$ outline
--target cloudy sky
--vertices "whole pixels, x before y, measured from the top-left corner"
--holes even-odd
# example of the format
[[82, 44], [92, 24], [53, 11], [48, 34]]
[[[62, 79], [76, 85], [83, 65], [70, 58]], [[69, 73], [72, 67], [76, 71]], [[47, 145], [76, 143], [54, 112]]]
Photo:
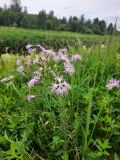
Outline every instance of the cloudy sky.
[[[56, 16], [59, 17], [65, 16], [68, 17], [71, 15], [80, 17], [79, 16], [82, 14], [84, 14], [86, 18], [91, 18], [98, 17], [102, 19], [104, 19], [108, 22], [113, 22], [114, 24], [116, 17], [118, 22], [118, 24], [119, 30], [120, 28], [120, 0], [21, 0], [22, 7], [23, 6], [27, 6], [28, 12], [31, 13], [38, 13], [41, 9], [45, 9], [48, 13], [50, 10], [54, 10]], [[10, 0], [0, 0], [0, 6], [3, 7], [5, 3], [9, 6], [10, 2]]]

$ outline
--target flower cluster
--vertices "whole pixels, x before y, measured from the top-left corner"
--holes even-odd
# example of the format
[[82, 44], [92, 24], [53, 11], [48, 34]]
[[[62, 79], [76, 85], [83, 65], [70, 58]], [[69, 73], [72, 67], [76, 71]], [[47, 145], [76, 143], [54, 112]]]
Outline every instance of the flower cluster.
[[[53, 69], [51, 68], [53, 67], [49, 67], [49, 63], [51, 59], [55, 64], [57, 61], [57, 66], [59, 62], [61, 66], [62, 64], [64, 68], [64, 73], [71, 75], [75, 72], [75, 68], [73, 64], [72, 65], [73, 61], [75, 63], [81, 60], [81, 55], [77, 54], [76, 55], [68, 56], [66, 48], [60, 49], [59, 48], [58, 52], [53, 52], [55, 51], [46, 49], [40, 45], [36, 45], [34, 46], [30, 44], [29, 43], [26, 47], [27, 52], [29, 53], [29, 57], [25, 64], [27, 65], [25, 68], [22, 66], [22, 62], [20, 58], [16, 61], [16, 65], [18, 66], [17, 71], [20, 73], [28, 74], [29, 76], [29, 72], [31, 77], [32, 75], [31, 81], [30, 79], [27, 83], [28, 88], [30, 89], [39, 83], [41, 76], [44, 70], [48, 69], [54, 78], [55, 82], [54, 81], [51, 85], [51, 89], [55, 94], [59, 96], [66, 95], [68, 94], [68, 90], [70, 89], [70, 86], [68, 82], [65, 82], [67, 81], [63, 79], [63, 76], [57, 76]], [[30, 94], [27, 96], [27, 100], [30, 101], [37, 96]], [[32, 55], [31, 57], [31, 54], [37, 52], [35, 51], [41, 51], [36, 53], [40, 53], [38, 54], [34, 54], [34, 58]]]
[[108, 90], [112, 90], [114, 88], [119, 88], [120, 86], [120, 80], [119, 80], [112, 78], [107, 82], [106, 86]]

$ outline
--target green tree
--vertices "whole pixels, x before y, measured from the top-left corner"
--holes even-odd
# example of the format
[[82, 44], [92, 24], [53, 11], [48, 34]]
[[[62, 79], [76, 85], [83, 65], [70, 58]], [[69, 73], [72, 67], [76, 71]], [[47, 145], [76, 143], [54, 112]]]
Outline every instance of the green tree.
[[47, 29], [47, 15], [45, 10], [43, 10], [39, 12], [38, 17], [38, 27], [42, 29]]
[[11, 0], [10, 10], [16, 12], [21, 12], [22, 8], [21, 5], [21, 1], [19, 0]]

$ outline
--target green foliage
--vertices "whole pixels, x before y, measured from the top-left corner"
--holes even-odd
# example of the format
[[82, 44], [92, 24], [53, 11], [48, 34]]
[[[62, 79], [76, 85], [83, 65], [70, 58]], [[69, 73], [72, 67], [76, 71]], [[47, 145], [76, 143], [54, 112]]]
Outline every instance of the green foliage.
[[[2, 55], [1, 57], [4, 65], [0, 64], [0, 80], [9, 75], [14, 75], [14, 79], [12, 81], [5, 83], [0, 82], [0, 130], [1, 128], [0, 137], [0, 159], [7, 159], [9, 160], [14, 159], [29, 160], [35, 159], [46, 160], [44, 159], [53, 160], [108, 160], [106, 159], [116, 160], [120, 160], [120, 108], [119, 110], [120, 102], [120, 88], [114, 88], [111, 90], [107, 90], [106, 85], [107, 81], [112, 77], [120, 79], [120, 56], [119, 45], [120, 41], [119, 37], [114, 37], [113, 35], [105, 45], [101, 44], [94, 45], [89, 48], [82, 45], [79, 47], [69, 47], [69, 55], [77, 53], [81, 53], [82, 57], [82, 61], [76, 63], [75, 66], [76, 71], [72, 76], [67, 76], [63, 71], [63, 67], [61, 63], [54, 64], [54, 63], [51, 59], [49, 66], [45, 66], [44, 74], [41, 78], [40, 83], [29, 91], [26, 84], [31, 76], [21, 75], [20, 73], [16, 73], [16, 67], [15, 62], [18, 56], [19, 55]], [[67, 96], [59, 97], [52, 93], [50, 89], [50, 85], [54, 80], [50, 73], [50, 68], [54, 68], [58, 75], [63, 74], [66, 80], [70, 82], [71, 88]], [[26, 95], [30, 93], [36, 94], [36, 98], [29, 102], [26, 99]], [[25, 64], [29, 56], [22, 56], [21, 58]], [[28, 69], [26, 66], [26, 72]], [[37, 34], [38, 32], [33, 33]]]

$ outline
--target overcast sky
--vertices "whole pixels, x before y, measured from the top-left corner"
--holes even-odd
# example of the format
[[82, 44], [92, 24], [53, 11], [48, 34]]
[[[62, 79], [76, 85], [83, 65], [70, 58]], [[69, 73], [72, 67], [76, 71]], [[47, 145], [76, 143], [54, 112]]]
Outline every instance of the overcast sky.
[[[54, 10], [56, 16], [58, 17], [62, 17], [64, 16], [69, 17], [70, 15], [74, 16], [78, 16], [78, 17], [82, 14], [84, 14], [86, 18], [91, 18], [98, 17], [104, 19], [108, 22], [112, 22], [114, 23], [116, 18], [118, 18], [118, 26], [120, 30], [120, 0], [21, 0], [22, 7], [23, 6], [27, 6], [28, 12], [31, 13], [38, 13], [40, 10], [45, 9], [48, 13], [50, 10]], [[10, 2], [10, 0], [0, 0], [0, 6], [3, 7], [5, 3], [9, 6]]]

